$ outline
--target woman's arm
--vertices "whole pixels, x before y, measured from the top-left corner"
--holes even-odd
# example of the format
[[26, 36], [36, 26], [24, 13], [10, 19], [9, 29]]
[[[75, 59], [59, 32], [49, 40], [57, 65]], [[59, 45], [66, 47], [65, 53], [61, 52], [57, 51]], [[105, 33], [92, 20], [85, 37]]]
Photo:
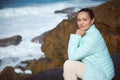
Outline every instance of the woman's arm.
[[69, 60], [81, 60], [82, 58], [86, 58], [85, 57], [90, 55], [93, 54], [92, 51], [93, 48], [95, 48], [96, 40], [95, 39], [97, 38], [91, 39], [87, 39], [87, 40], [82, 42], [81, 44], [81, 40], [83, 38], [79, 35], [75, 34], [71, 34], [68, 46], [68, 56]]

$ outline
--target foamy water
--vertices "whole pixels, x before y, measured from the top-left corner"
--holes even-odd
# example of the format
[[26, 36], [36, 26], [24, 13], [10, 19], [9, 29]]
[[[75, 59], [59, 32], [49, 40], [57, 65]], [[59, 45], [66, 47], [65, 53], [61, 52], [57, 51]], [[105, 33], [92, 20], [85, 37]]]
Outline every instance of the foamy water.
[[15, 46], [13, 45], [6, 47], [0, 47], [0, 71], [1, 71], [7, 66], [11, 66], [15, 67], [16, 65], [20, 64], [21, 61], [29, 60], [33, 59], [37, 59], [44, 55], [44, 54], [41, 50], [41, 46], [42, 44], [37, 43], [33, 43], [32, 44], [31, 39], [39, 35], [56, 27], [63, 19], [67, 19], [67, 14], [55, 14], [54, 11], [59, 10], [70, 7], [76, 7], [74, 11], [76, 11], [80, 9], [80, 8], [87, 7], [91, 7], [96, 6], [103, 3], [104, 2], [95, 2], [88, 0], [89, 1], [79, 0], [73, 0], [69, 1], [66, 1], [57, 3], [43, 4], [31, 5], [20, 7], [13, 7], [15, 8], [10, 7], [2, 9], [0, 9], [0, 39], [13, 36], [13, 35], [17, 35], [17, 34], [22, 36], [22, 41], [19, 45]]

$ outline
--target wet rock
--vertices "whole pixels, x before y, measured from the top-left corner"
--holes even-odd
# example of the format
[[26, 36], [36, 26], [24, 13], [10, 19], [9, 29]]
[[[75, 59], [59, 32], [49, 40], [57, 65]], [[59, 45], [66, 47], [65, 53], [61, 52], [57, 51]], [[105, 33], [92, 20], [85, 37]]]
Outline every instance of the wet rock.
[[75, 9], [75, 7], [68, 7], [70, 8], [66, 8], [62, 10], [56, 10], [55, 13], [65, 13], [70, 14], [68, 13], [73, 13]]
[[0, 71], [0, 80], [30, 80], [28, 78], [32, 75], [26, 74], [18, 74], [15, 72], [13, 67], [8, 67], [10, 66], [6, 67], [1, 73]]
[[112, 56], [113, 61], [115, 70], [115, 76], [113, 80], [119, 80], [120, 78], [120, 53], [117, 54]]
[[5, 47], [11, 45], [17, 45], [21, 42], [22, 38], [20, 35], [16, 35], [8, 38], [0, 39], [0, 47]]
[[68, 7], [70, 8], [66, 8], [61, 10], [56, 10], [55, 13], [63, 13], [68, 15], [66, 16], [70, 19], [73, 18], [76, 13], [75, 12], [75, 7]]
[[49, 32], [46, 32], [41, 35], [35, 37], [30, 41], [37, 43], [43, 43], [44, 36]]
[[63, 77], [63, 68], [61, 67], [53, 69], [52, 69], [45, 71], [40, 72], [35, 75], [32, 76], [28, 79], [31, 80], [64, 80]]
[[18, 77], [19, 76], [15, 73], [13, 68], [11, 67], [6, 67], [0, 74], [0, 80], [19, 80]]

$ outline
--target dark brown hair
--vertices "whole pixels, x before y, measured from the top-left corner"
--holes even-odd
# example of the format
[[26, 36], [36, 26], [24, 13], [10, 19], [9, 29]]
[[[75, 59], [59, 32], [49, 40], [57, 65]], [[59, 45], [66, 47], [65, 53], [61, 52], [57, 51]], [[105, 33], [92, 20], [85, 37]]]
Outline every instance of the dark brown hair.
[[94, 18], [94, 14], [92, 10], [92, 9], [87, 8], [83, 8], [79, 11], [78, 12], [78, 13], [83, 12], [87, 12], [92, 20]]

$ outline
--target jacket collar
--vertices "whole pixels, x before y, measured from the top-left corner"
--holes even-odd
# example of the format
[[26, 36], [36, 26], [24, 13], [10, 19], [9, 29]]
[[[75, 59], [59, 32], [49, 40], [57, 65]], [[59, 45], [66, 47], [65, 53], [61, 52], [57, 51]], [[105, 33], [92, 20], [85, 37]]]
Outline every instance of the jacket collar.
[[91, 26], [86, 32], [87, 33], [89, 33], [95, 29], [95, 25], [94, 24], [92, 25]]

